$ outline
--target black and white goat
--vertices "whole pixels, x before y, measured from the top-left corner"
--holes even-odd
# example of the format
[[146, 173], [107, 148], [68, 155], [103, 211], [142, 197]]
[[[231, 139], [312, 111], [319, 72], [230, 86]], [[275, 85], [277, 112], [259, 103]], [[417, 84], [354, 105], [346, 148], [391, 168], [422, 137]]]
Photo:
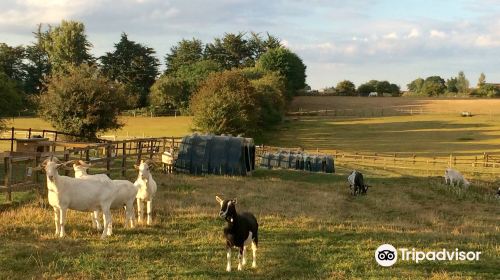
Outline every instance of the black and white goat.
[[363, 174], [355, 170], [348, 176], [348, 182], [349, 182], [352, 195], [365, 194], [366, 194], [369, 186], [370, 185], [366, 185], [364, 182]]
[[239, 249], [238, 260], [238, 270], [241, 270], [246, 263], [246, 257], [247, 247], [251, 245], [253, 256], [252, 268], [256, 268], [256, 252], [258, 244], [258, 225], [257, 220], [253, 214], [246, 212], [240, 214], [236, 212], [235, 206], [237, 202], [236, 199], [232, 200], [224, 200], [217, 196], [216, 199], [221, 206], [219, 216], [227, 221], [227, 225], [224, 229], [224, 235], [226, 239], [227, 263], [226, 271], [231, 271], [231, 251], [232, 247], [236, 247]]

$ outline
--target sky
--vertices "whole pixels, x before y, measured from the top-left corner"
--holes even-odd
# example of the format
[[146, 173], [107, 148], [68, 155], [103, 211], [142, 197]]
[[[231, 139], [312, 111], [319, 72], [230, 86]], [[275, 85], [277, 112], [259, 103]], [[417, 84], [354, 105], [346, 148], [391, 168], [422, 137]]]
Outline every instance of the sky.
[[251, 32], [269, 33], [280, 38], [284, 44], [302, 58], [307, 67], [307, 82], [314, 90], [334, 86], [342, 80], [350, 80], [357, 85], [373, 79], [390, 81], [406, 89], [406, 84], [417, 78], [438, 75], [446, 79], [457, 75], [458, 71], [464, 71], [471, 85], [475, 85], [481, 72], [485, 73], [487, 82], [500, 83], [500, 0], [353, 0], [349, 1], [343, 0], [186, 0], [0, 0], [0, 42], [11, 45], [30, 44], [33, 40], [32, 34], [38, 23], [57, 25], [62, 19], [82, 21], [85, 25], [88, 38], [93, 45], [92, 52], [96, 57], [113, 50], [114, 44], [119, 41], [121, 32], [127, 33], [130, 39], [155, 49], [161, 62], [172, 46], [182, 39], [198, 38], [206, 43], [226, 33]]

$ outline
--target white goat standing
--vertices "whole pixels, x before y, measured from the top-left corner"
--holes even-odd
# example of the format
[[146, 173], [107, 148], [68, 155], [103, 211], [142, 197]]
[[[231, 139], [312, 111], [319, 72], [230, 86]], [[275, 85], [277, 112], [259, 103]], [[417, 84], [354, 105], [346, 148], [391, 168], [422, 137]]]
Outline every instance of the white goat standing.
[[95, 181], [68, 177], [58, 175], [58, 169], [63, 165], [55, 158], [51, 157], [43, 162], [41, 166], [45, 171], [47, 178], [48, 198], [49, 204], [54, 208], [54, 217], [56, 229], [54, 233], [60, 237], [65, 237], [65, 231], [64, 227], [66, 222], [66, 215], [67, 209], [89, 212], [95, 211], [100, 209], [103, 213], [104, 229], [100, 239], [103, 239], [112, 234], [112, 219], [110, 209], [113, 200], [114, 200], [117, 187], [113, 184], [109, 182]]
[[[73, 168], [75, 172], [75, 178], [80, 178], [90, 180], [96, 180], [104, 182], [110, 182], [119, 188], [117, 188], [117, 193], [111, 205], [111, 209], [116, 209], [121, 207], [125, 205], [125, 228], [128, 224], [131, 228], [135, 228], [135, 212], [133, 204], [138, 190], [134, 184], [127, 180], [111, 180], [106, 174], [102, 174], [88, 175], [87, 170], [92, 166], [84, 162], [80, 160], [81, 161], [74, 161]], [[97, 229], [101, 228], [98, 217], [99, 215], [99, 211], [94, 211], [92, 215], [92, 223]]]
[[454, 187], [456, 182], [456, 186], [458, 186], [461, 184], [466, 188], [470, 186], [470, 182], [466, 179], [463, 176], [460, 172], [456, 170], [451, 168], [447, 168], [445, 171], [445, 176], [444, 174], [446, 184], [450, 183], [449, 184]]
[[139, 171], [138, 177], [134, 184], [138, 189], [137, 195], [136, 196], [137, 200], [138, 216], [138, 222], [141, 223], [143, 216], [143, 203], [146, 202], [147, 204], [147, 225], [150, 225], [152, 222], [152, 204], [153, 198], [157, 190], [157, 185], [152, 176], [150, 170], [150, 164], [154, 164], [149, 160], [145, 161], [141, 160], [140, 166], [135, 166]]

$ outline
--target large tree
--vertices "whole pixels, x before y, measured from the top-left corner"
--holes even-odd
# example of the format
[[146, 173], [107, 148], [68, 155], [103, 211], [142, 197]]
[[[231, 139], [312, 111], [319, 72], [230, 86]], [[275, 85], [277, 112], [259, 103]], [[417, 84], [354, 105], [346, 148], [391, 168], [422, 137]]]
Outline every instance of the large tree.
[[355, 95], [356, 91], [355, 85], [350, 81], [348, 80], [343, 80], [337, 84], [335, 88], [335, 92], [339, 95], [346, 96], [351, 96]]
[[22, 85], [25, 75], [24, 69], [24, 65], [23, 61], [25, 57], [25, 52], [24, 47], [20, 46], [14, 47], [8, 45], [4, 43], [0, 43], [0, 70], [5, 74], [11, 79], [17, 81], [18, 85]]
[[94, 61], [94, 59], [90, 53], [92, 45], [87, 39], [85, 32], [85, 27], [83, 23], [75, 21], [67, 21], [63, 20], [60, 25], [54, 27], [49, 25], [49, 29], [41, 34], [44, 49], [47, 53], [52, 70], [57, 71], [63, 71], [72, 65], [79, 65], [83, 63], [90, 63]]
[[210, 59], [214, 60], [221, 64], [225, 69], [229, 69], [252, 65], [254, 62], [252, 59], [252, 52], [245, 37], [245, 33], [241, 32], [237, 34], [231, 33], [225, 33], [222, 38], [215, 38], [213, 42], [206, 45], [205, 52], [205, 56]]
[[280, 39], [266, 32], [266, 38], [264, 39], [259, 33], [251, 32], [250, 37], [247, 41], [248, 46], [252, 60], [249, 62], [250, 66], [254, 66], [256, 61], [260, 58], [260, 56], [266, 52], [271, 49], [275, 49], [281, 47], [282, 47]]
[[247, 80], [239, 70], [219, 72], [210, 74], [198, 91], [191, 99], [190, 107], [193, 114], [193, 124], [196, 129], [204, 133], [225, 134], [230, 134], [234, 135], [243, 134], [251, 136], [260, 131], [258, 124], [258, 120], [260, 113], [259, 98], [248, 79]]
[[290, 100], [300, 90], [304, 89], [306, 85], [306, 67], [302, 60], [299, 56], [288, 49], [281, 46], [280, 48], [272, 49], [263, 54], [257, 62], [256, 66], [265, 70], [273, 72], [277, 72], [286, 79], [287, 93], [287, 99]]
[[286, 106], [286, 83], [285, 85], [286, 80], [278, 72], [269, 72], [255, 67], [241, 68], [241, 73], [250, 81], [255, 90], [259, 100], [260, 111], [259, 122], [260, 127], [268, 128], [280, 122], [285, 112]]
[[17, 84], [15, 80], [12, 79], [6, 74], [2, 71], [0, 71], [0, 130], [4, 129], [4, 124], [1, 118], [4, 117], [11, 117], [16, 114], [21, 107], [22, 101], [22, 95]]
[[41, 97], [39, 110], [39, 115], [44, 119], [48, 121], [57, 129], [65, 132], [88, 137], [89, 138], [96, 138], [97, 133], [106, 131], [110, 129], [116, 129], [122, 126], [118, 119], [119, 114], [124, 105], [124, 101], [123, 86], [110, 80], [106, 77], [94, 66], [90, 66], [86, 64], [82, 64], [79, 66], [68, 66], [64, 72], [56, 72], [51, 75], [47, 82], [47, 88]]
[[158, 70], [159, 62], [155, 55], [154, 49], [135, 42], [128, 39], [127, 34], [122, 33], [120, 41], [115, 44], [115, 50], [112, 52], [108, 52], [100, 58], [102, 66], [102, 70], [110, 79], [118, 81], [126, 86], [128, 95], [130, 96], [129, 100], [133, 100], [127, 104], [131, 107], [141, 107], [146, 106], [150, 88], [153, 84], [159, 72]]
[[463, 71], [461, 71], [458, 73], [456, 86], [459, 93], [465, 94], [469, 93], [469, 81], [467, 80]]
[[452, 77], [446, 81], [447, 92], [453, 93], [457, 93], [458, 91], [457, 85], [457, 81], [458, 81], [456, 77]]
[[378, 81], [375, 88], [376, 88], [376, 92], [377, 92], [379, 96], [381, 96], [385, 93], [392, 93], [393, 88], [392, 88], [390, 83], [387, 81]]
[[24, 85], [25, 91], [27, 94], [38, 93], [43, 91], [43, 82], [45, 78], [50, 74], [50, 64], [47, 51], [45, 51], [44, 46], [43, 38], [44, 34], [42, 31], [42, 26], [43, 25], [39, 24], [36, 31], [33, 33], [35, 37], [35, 42], [25, 48], [26, 61], [24, 65], [26, 74]]
[[368, 96], [371, 92], [375, 92], [376, 90], [376, 82], [375, 85], [372, 83], [369, 82], [359, 85], [357, 91], [359, 95], [364, 96]]
[[430, 96], [438, 96], [444, 94], [446, 87], [444, 79], [443, 79], [439, 76], [430, 76], [425, 79], [423, 86], [421, 90], [423, 95]]
[[165, 73], [168, 74], [176, 72], [179, 68], [183, 66], [190, 65], [203, 59], [203, 45], [202, 41], [194, 38], [191, 40], [187, 40], [183, 39], [170, 49], [170, 53], [165, 56], [165, 60], [166, 68]]
[[211, 60], [202, 60], [189, 64], [183, 65], [178, 68], [176, 72], [164, 74], [155, 82], [151, 88], [150, 104], [156, 108], [160, 112], [168, 110], [177, 109], [184, 113], [188, 113], [190, 97], [197, 91], [200, 85], [207, 77], [211, 72], [217, 72], [222, 70], [221, 66], [216, 62]]
[[417, 78], [407, 85], [408, 90], [412, 93], [415, 94], [421, 94], [422, 92], [422, 90], [425, 80], [421, 78]]

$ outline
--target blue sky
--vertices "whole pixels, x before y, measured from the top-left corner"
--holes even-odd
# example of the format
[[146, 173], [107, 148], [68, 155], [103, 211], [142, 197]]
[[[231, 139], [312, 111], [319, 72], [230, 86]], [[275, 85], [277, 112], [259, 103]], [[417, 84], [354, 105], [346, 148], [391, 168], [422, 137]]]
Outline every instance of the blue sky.
[[358, 85], [371, 79], [388, 80], [405, 88], [407, 83], [416, 78], [439, 75], [446, 79], [463, 70], [472, 85], [476, 84], [480, 73], [484, 71], [488, 82], [500, 82], [500, 0], [415, 1], [363, 0], [353, 1], [327, 0], [266, 0], [107, 0], [1, 0], [0, 5], [0, 41], [11, 45], [28, 44], [33, 40], [32, 33], [37, 23], [57, 24], [63, 19], [79, 20], [85, 23], [89, 40], [95, 45], [92, 52], [97, 56], [113, 49], [113, 44], [118, 41], [122, 31], [128, 33], [130, 39], [153, 47], [162, 61], [171, 46], [183, 38], [198, 38], [208, 42], [226, 32], [251, 31], [274, 34], [303, 59], [307, 67], [307, 82], [315, 89], [336, 85], [341, 80], [348, 79]]

